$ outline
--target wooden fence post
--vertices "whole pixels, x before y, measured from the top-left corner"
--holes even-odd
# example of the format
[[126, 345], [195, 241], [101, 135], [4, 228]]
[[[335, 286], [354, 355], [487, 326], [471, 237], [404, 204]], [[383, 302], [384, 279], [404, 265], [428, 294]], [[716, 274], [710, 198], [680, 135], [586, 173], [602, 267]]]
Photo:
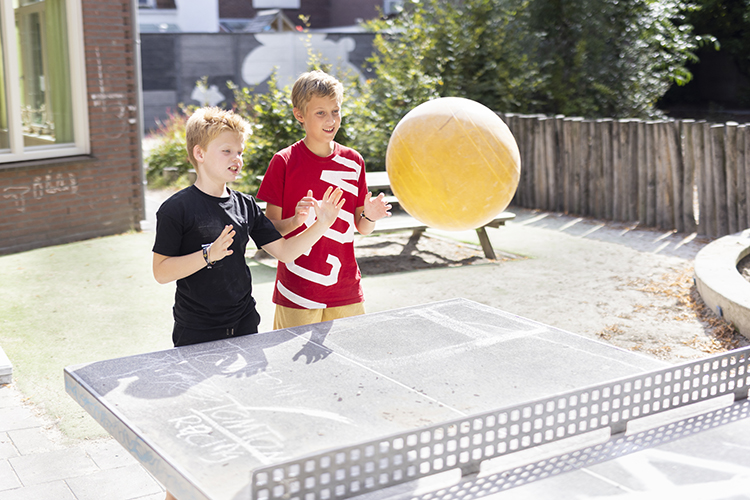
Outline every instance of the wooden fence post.
[[600, 144], [601, 152], [601, 178], [598, 185], [601, 186], [601, 192], [597, 194], [599, 201], [601, 217], [608, 220], [613, 220], [613, 199], [614, 195], [613, 184], [613, 170], [612, 127], [613, 119], [601, 119], [599, 128], [598, 139]]
[[567, 117], [563, 119], [562, 164], [561, 174], [562, 184], [562, 212], [571, 212], [572, 206], [571, 196], [572, 188], [572, 173], [571, 173], [573, 161], [573, 119]]
[[693, 132], [695, 125], [694, 120], [683, 120], [680, 125], [681, 131], [681, 147], [683, 160], [684, 176], [682, 196], [683, 200], [683, 208], [682, 217], [684, 226], [684, 230], [691, 233], [696, 231], [695, 203], [696, 185], [696, 160], [695, 156]]
[[629, 119], [618, 120], [619, 128], [619, 140], [620, 148], [622, 192], [620, 197], [621, 201], [621, 216], [623, 221], [633, 221], [637, 220], [637, 183], [638, 179], [636, 166], [637, 154], [637, 149], [634, 121]]
[[701, 125], [700, 133], [702, 144], [701, 150], [703, 155], [699, 164], [700, 170], [700, 180], [699, 189], [700, 211], [699, 225], [703, 228], [702, 234], [710, 237], [715, 236], [717, 232], [716, 225], [716, 209], [714, 200], [713, 179], [712, 170], [710, 167], [713, 157], [712, 145], [710, 124], [702, 120]]
[[517, 188], [513, 198], [510, 203], [521, 207], [525, 207], [524, 201], [525, 197], [524, 188], [525, 177], [528, 166], [524, 164], [524, 161], [522, 153], [522, 145], [525, 140], [522, 136], [515, 120], [515, 113], [503, 113], [501, 117], [510, 130], [516, 141], [519, 149], [519, 153], [521, 164], [520, 174]]
[[539, 118], [534, 121], [535, 124], [533, 128], [534, 137], [533, 142], [535, 147], [532, 150], [534, 175], [534, 184], [536, 207], [544, 210], [548, 210], [548, 185], [549, 179], [546, 173], [546, 152], [544, 126], [544, 118]]
[[727, 234], [732, 234], [737, 232], [739, 227], [737, 217], [737, 192], [738, 188], [737, 175], [738, 156], [737, 145], [738, 141], [737, 134], [737, 122], [726, 122], [724, 128], [724, 163], [726, 179], [726, 189], [725, 194], [727, 219]]
[[739, 183], [742, 187], [738, 208], [742, 217], [740, 230], [745, 229], [750, 227], [750, 126], [743, 125], [741, 134], [743, 138], [743, 159], [739, 162], [740, 170], [738, 174]]
[[666, 141], [665, 145], [669, 162], [671, 185], [671, 210], [673, 222], [671, 227], [664, 229], [674, 229], [680, 232], [685, 232], [685, 227], [683, 218], [684, 204], [683, 190], [684, 176], [684, 167], [681, 143], [680, 127], [676, 121], [671, 120], [665, 123]]
[[597, 120], [595, 125], [594, 134], [592, 138], [592, 175], [590, 179], [591, 207], [593, 216], [602, 219], [606, 217], [605, 206], [606, 193], [604, 172], [607, 164], [607, 160], [605, 156], [605, 151], [609, 151], [608, 147], [605, 148], [605, 141], [603, 138], [605, 127], [603, 120]]
[[648, 164], [648, 125], [642, 121], [637, 121], [637, 164], [636, 168], [638, 181], [637, 220], [641, 225], [647, 225], [647, 208]]
[[726, 201], [727, 188], [726, 175], [726, 167], [724, 143], [724, 133], [725, 127], [722, 123], [710, 126], [711, 134], [712, 166], [711, 170], [713, 175], [713, 189], [715, 206], [716, 230], [715, 236], [723, 236], [728, 234], [728, 217]]
[[578, 213], [585, 216], [592, 215], [592, 193], [591, 184], [593, 176], [593, 172], [599, 159], [595, 158], [593, 148], [593, 139], [595, 123], [591, 120], [583, 120], [581, 123], [581, 147], [582, 155], [580, 163], [580, 175], [579, 209]]
[[658, 136], [659, 138], [657, 122], [647, 122], [646, 147], [646, 184], [645, 188], [646, 192], [646, 225], [650, 227], [656, 227], [657, 223], [656, 184], [657, 184], [656, 175], [657, 152]]
[[581, 180], [584, 160], [583, 143], [583, 118], [576, 117], [571, 122], [573, 130], [573, 164], [570, 172], [571, 174], [570, 211], [575, 214], [581, 214]]
[[556, 211], [561, 212], [564, 210], [564, 163], [565, 159], [564, 132], [564, 115], [556, 115], [554, 122], [554, 142], [555, 146], [554, 169], [555, 186], [554, 197], [554, 206]]
[[656, 140], [654, 146], [656, 154], [656, 160], [655, 164], [656, 174], [656, 227], [663, 229], [667, 229], [673, 227], [673, 216], [671, 208], [672, 203], [671, 196], [671, 168], [667, 143], [669, 139], [665, 121], [660, 121], [655, 125], [657, 132]]
[[612, 122], [612, 184], [613, 188], [612, 197], [612, 206], [613, 220], [618, 221], [624, 221], [623, 210], [625, 202], [624, 197], [624, 170], [622, 153], [621, 122], [616, 120]]

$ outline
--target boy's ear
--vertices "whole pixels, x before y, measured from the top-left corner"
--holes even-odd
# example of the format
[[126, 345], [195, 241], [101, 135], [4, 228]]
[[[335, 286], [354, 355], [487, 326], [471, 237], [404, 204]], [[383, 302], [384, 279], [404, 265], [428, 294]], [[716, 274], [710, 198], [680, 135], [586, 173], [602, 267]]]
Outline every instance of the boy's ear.
[[293, 114], [296, 119], [302, 124], [304, 123], [304, 119], [303, 115], [300, 110], [296, 107], [294, 107], [293, 110]]
[[193, 148], [193, 155], [197, 161], [203, 161], [204, 153], [204, 152], [200, 146], [200, 145], [196, 144]]

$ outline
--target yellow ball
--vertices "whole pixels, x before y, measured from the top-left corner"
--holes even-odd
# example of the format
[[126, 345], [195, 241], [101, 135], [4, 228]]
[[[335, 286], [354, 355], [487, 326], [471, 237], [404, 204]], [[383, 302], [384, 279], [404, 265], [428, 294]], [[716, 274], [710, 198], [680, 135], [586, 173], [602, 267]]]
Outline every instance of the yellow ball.
[[481, 104], [471, 100], [457, 97], [446, 97], [426, 102], [416, 107], [403, 117], [394, 130], [389, 141], [386, 157], [386, 167], [393, 192], [402, 207], [412, 216], [430, 227], [447, 230], [461, 230], [478, 228], [486, 224], [507, 208], [517, 190], [520, 174], [520, 155], [517, 144], [508, 127], [497, 114]]

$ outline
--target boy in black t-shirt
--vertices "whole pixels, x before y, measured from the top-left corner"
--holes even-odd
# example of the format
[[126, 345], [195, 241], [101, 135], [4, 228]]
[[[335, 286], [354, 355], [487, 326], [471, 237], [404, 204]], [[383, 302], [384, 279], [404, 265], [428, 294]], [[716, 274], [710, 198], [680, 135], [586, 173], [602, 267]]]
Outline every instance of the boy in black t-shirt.
[[189, 159], [197, 172], [197, 179], [194, 185], [178, 192], [165, 201], [157, 212], [156, 238], [153, 250], [153, 274], [159, 283], [177, 282], [175, 296], [173, 342], [176, 347], [242, 335], [256, 333], [260, 318], [255, 308], [250, 271], [243, 256], [251, 238], [256, 246], [283, 262], [290, 262], [309, 249], [333, 224], [343, 203], [341, 189], [328, 188], [321, 201], [315, 200], [311, 192], [297, 204], [297, 212], [304, 217], [313, 209], [318, 220], [306, 230], [293, 238], [284, 239], [265, 216], [251, 196], [229, 189], [226, 184], [236, 179], [242, 167], [242, 155], [249, 128], [249, 122], [232, 112], [213, 107], [197, 109], [186, 124], [186, 145]]

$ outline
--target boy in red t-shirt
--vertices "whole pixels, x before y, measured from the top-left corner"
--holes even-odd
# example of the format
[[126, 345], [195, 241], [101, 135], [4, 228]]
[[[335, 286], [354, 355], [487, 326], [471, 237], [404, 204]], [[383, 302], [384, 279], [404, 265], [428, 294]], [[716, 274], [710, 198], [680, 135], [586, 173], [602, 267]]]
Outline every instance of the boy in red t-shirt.
[[304, 128], [306, 137], [275, 154], [270, 163], [259, 190], [258, 198], [267, 202], [266, 215], [284, 237], [293, 236], [315, 221], [313, 204], [330, 187], [339, 187], [343, 192], [344, 204], [336, 221], [311, 250], [290, 263], [279, 263], [273, 298], [276, 307], [273, 329], [280, 329], [356, 315], [364, 313], [363, 296], [360, 273], [354, 254], [354, 229], [364, 235], [372, 233], [376, 221], [390, 215], [390, 205], [386, 203], [382, 193], [374, 198], [366, 187], [364, 161], [359, 153], [333, 141], [341, 125], [341, 105], [343, 101], [343, 85], [335, 78], [321, 71], [314, 71], [302, 74], [294, 84], [291, 95], [294, 115]]

